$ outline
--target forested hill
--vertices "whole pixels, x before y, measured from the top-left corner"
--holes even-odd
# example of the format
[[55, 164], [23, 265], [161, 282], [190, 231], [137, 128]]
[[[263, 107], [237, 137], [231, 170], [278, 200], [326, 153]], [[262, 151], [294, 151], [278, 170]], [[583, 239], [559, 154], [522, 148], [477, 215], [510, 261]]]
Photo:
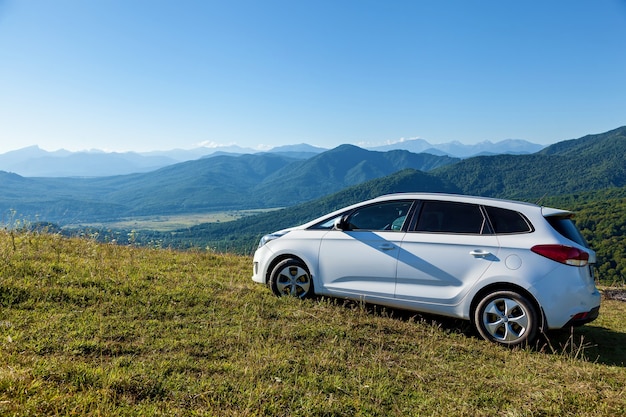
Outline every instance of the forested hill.
[[538, 152], [538, 154], [548, 155], [577, 156], [584, 154], [591, 156], [605, 156], [607, 150], [604, 146], [620, 146], [626, 137], [626, 126], [618, 128], [601, 134], [587, 135], [578, 139], [573, 139], [559, 142], [549, 146]]
[[441, 179], [457, 186], [463, 193], [486, 196], [525, 199], [538, 199], [548, 195], [567, 194], [622, 186], [626, 185], [626, 126], [598, 135], [589, 135], [579, 139], [557, 143], [535, 154], [529, 155], [501, 155], [485, 157], [476, 157], [461, 161], [456, 164], [436, 169], [432, 173]]
[[301, 202], [315, 199], [370, 180], [383, 177], [408, 168], [427, 171], [459, 161], [459, 159], [446, 156], [437, 156], [423, 153], [417, 154], [401, 150], [395, 150], [384, 152], [370, 151], [351, 145], [342, 145], [307, 160], [291, 164], [267, 177], [254, 188], [253, 192], [263, 196], [265, 203], [271, 206], [287, 206], [291, 202]]

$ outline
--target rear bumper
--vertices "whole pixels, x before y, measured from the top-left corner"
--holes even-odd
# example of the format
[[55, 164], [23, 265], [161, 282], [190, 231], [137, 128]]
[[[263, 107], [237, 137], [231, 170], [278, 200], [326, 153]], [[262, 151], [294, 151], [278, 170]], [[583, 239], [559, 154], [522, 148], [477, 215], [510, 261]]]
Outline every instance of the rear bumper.
[[599, 316], [600, 305], [587, 312], [577, 314], [562, 327], [580, 326], [593, 321]]
[[540, 304], [544, 312], [546, 321], [546, 329], [559, 329], [569, 326], [578, 326], [592, 321], [598, 317], [599, 310], [601, 303], [601, 294], [595, 286], [590, 267], [577, 267], [560, 264], [538, 281], [529, 290]]

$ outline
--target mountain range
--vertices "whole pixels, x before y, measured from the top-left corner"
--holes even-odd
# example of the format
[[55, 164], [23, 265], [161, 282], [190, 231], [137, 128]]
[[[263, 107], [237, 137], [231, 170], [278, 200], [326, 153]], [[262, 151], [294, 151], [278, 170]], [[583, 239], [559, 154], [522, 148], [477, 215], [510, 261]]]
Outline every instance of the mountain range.
[[283, 207], [320, 197], [358, 183], [391, 174], [406, 168], [427, 170], [459, 161], [454, 158], [398, 151], [382, 152], [370, 151], [349, 145], [344, 145], [305, 160], [271, 153], [232, 155], [221, 155], [170, 165], [152, 172], [93, 178], [30, 178], [0, 171], [0, 213], [14, 212], [27, 219], [39, 219], [62, 224], [111, 220], [128, 217], [148, 215], [200, 213], [215, 211]]
[[[147, 172], [178, 163], [202, 158], [226, 155], [254, 154], [262, 153], [253, 149], [234, 146], [210, 147], [200, 147], [188, 150], [180, 149], [139, 153], [135, 152], [116, 153], [96, 150], [77, 152], [63, 150], [48, 152], [36, 146], [32, 146], [0, 154], [0, 170], [15, 173], [25, 177], [97, 177]], [[521, 140], [505, 140], [494, 143], [487, 141], [476, 144], [466, 145], [459, 142], [452, 142], [434, 145], [422, 139], [409, 139], [388, 145], [365, 149], [377, 151], [406, 150], [415, 153], [427, 153], [440, 156], [449, 156], [457, 158], [465, 158], [478, 155], [497, 154], [523, 154], [534, 153], [544, 146]], [[307, 159], [330, 150], [305, 144], [296, 144], [277, 147], [265, 152], [286, 156], [297, 159]]]
[[333, 194], [275, 211], [242, 218], [236, 221], [224, 223], [206, 223], [172, 233], [142, 233], [141, 239], [143, 243], [158, 242], [163, 246], [180, 247], [209, 247], [219, 251], [249, 254], [253, 252], [260, 236], [269, 232], [300, 224], [342, 207], [384, 194], [400, 192], [442, 192], [471, 194], [505, 198], [512, 198], [577, 210], [584, 208], [580, 226], [598, 250], [600, 269], [606, 276], [615, 275], [614, 270], [624, 271], [624, 263], [614, 246], [621, 247], [626, 219], [620, 210], [626, 202], [626, 126], [600, 135], [589, 135], [579, 139], [558, 143], [532, 155], [516, 156], [502, 155], [490, 157], [478, 157], [447, 164], [427, 172], [411, 169], [406, 169], [387, 176], [370, 180], [347, 188]]
[[[557, 143], [532, 154], [478, 156], [464, 159], [422, 153], [418, 154], [405, 150], [377, 151], [363, 149], [352, 145], [343, 145], [305, 159], [292, 155], [297, 150], [285, 149], [278, 153], [224, 154], [172, 164], [150, 172], [93, 178], [45, 177], [32, 178], [0, 171], [0, 213], [4, 222], [13, 217], [57, 223], [61, 225], [115, 220], [134, 216], [203, 213], [222, 210], [291, 207], [330, 195], [375, 179], [378, 185], [368, 187], [379, 194], [396, 191], [440, 191], [529, 200], [538, 200], [547, 196], [626, 186], [626, 126], [605, 133]], [[389, 185], [398, 183], [397, 175], [403, 175], [401, 190]], [[357, 199], [363, 195], [352, 191]]]
[[435, 155], [445, 155], [460, 158], [467, 158], [482, 155], [513, 154], [527, 154], [534, 153], [544, 148], [544, 145], [535, 144], [524, 140], [514, 139], [508, 139], [494, 143], [490, 141], [485, 141], [475, 144], [466, 144], [456, 141], [434, 145], [422, 139], [412, 139], [401, 141], [393, 144], [369, 148], [368, 149], [380, 151], [386, 151], [398, 149], [406, 150], [416, 153], [429, 153]]

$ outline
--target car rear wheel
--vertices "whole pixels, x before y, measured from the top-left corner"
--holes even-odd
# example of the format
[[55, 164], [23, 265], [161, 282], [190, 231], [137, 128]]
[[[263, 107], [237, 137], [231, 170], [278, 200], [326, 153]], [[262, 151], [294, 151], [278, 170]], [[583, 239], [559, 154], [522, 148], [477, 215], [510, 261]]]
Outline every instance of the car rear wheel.
[[309, 296], [313, 293], [313, 285], [311, 277], [306, 265], [297, 259], [289, 258], [278, 263], [271, 273], [270, 278], [269, 285], [274, 294], [278, 296], [293, 296], [299, 298], [305, 298]]
[[497, 291], [487, 294], [479, 303], [475, 311], [474, 324], [479, 334], [486, 340], [498, 343], [510, 347], [527, 345], [535, 339], [539, 326], [539, 316], [533, 304], [522, 295], [514, 291]]

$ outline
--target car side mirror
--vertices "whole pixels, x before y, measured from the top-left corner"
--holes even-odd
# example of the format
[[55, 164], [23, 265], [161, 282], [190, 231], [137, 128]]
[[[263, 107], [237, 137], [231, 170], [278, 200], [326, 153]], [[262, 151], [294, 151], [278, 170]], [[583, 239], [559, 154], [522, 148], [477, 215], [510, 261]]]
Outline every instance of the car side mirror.
[[348, 216], [341, 216], [335, 220], [333, 229], [336, 230], [346, 231], [351, 230], [349, 226], [349, 224], [347, 220]]

